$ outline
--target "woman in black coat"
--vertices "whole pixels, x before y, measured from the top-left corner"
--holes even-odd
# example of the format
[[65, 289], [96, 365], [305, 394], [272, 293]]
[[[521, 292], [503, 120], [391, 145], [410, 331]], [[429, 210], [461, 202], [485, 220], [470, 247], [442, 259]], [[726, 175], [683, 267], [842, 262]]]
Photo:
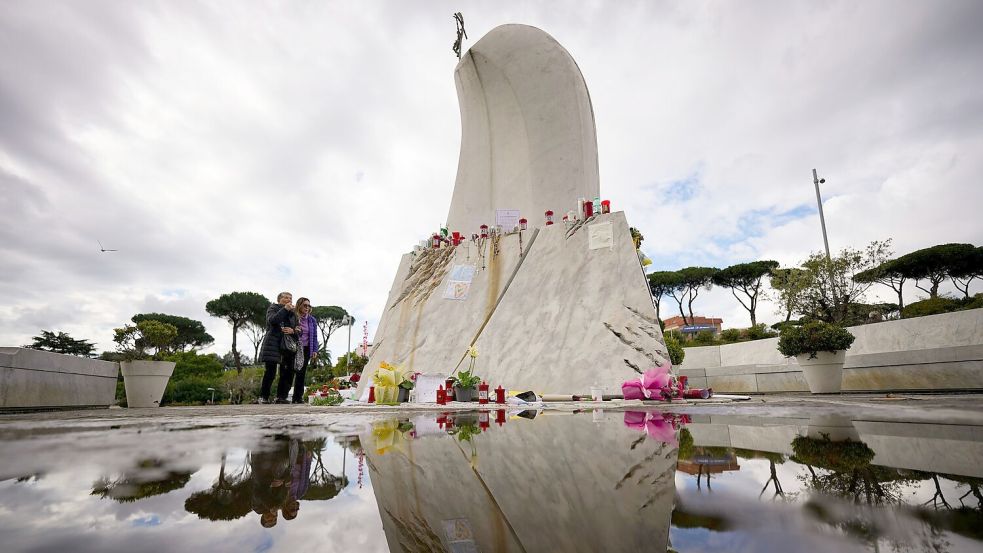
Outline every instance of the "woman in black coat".
[[285, 334], [293, 337], [299, 330], [299, 322], [292, 303], [292, 295], [288, 292], [281, 292], [277, 297], [277, 303], [271, 304], [266, 313], [267, 329], [260, 356], [265, 365], [260, 397], [258, 403], [269, 403], [272, 384], [277, 372], [278, 364], [280, 375], [277, 388], [275, 403], [287, 403], [286, 397], [293, 380], [295, 353], [281, 348]]

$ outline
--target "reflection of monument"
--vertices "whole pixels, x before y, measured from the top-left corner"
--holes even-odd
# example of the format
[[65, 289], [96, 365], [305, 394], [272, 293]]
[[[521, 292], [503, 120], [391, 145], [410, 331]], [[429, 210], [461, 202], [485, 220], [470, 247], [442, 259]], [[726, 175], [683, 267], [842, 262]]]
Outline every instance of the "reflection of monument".
[[[615, 392], [622, 382], [667, 359], [651, 296], [623, 213], [600, 214], [568, 226], [560, 221], [562, 214], [578, 208], [578, 198], [596, 198], [599, 190], [594, 119], [586, 84], [574, 60], [554, 39], [539, 29], [522, 25], [504, 25], [493, 30], [466, 52], [455, 72], [462, 117], [462, 139], [457, 179], [448, 217], [448, 229], [469, 237], [483, 224], [496, 225], [496, 210], [516, 210], [529, 221], [529, 230], [500, 235], [403, 255], [376, 333], [366, 377], [384, 360], [420, 372], [449, 373], [458, 367], [468, 346], [475, 344], [481, 353], [478, 375], [509, 388], [561, 393], [586, 393], [594, 381]], [[557, 212], [556, 224], [545, 226], [545, 210]], [[368, 377], [362, 379], [360, 397], [366, 398]]]
[[391, 552], [428, 551], [499, 551], [628, 552], [665, 550], [674, 495], [675, 448], [611, 421], [593, 424], [586, 417], [543, 414], [533, 420], [515, 419], [503, 427], [466, 437], [440, 435], [408, 440], [380, 455], [373, 443], [376, 436], [363, 434], [371, 480]]

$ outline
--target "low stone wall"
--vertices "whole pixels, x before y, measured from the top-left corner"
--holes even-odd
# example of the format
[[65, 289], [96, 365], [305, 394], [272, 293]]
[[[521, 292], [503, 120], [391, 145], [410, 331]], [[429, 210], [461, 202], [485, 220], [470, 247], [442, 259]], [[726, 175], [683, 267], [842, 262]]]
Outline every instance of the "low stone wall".
[[[983, 308], [965, 311], [851, 327], [847, 329], [857, 337], [847, 354], [844, 369], [843, 390], [861, 392], [939, 390], [983, 390]], [[784, 358], [777, 350], [778, 338], [725, 345], [687, 348], [685, 360], [679, 367], [679, 374], [689, 376], [690, 386], [711, 388], [720, 393], [762, 393], [807, 392], [808, 387], [795, 358]]]
[[0, 409], [16, 409], [109, 406], [114, 402], [117, 378], [119, 367], [116, 363], [17, 347], [0, 347]]

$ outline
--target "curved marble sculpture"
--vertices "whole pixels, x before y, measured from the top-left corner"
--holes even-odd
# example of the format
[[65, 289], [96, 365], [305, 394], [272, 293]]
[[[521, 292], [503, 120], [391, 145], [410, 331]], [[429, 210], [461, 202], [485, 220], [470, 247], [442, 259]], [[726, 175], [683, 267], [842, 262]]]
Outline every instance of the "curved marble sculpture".
[[[577, 207], [577, 199], [598, 197], [597, 152], [593, 113], [584, 79], [570, 55], [549, 34], [529, 26], [509, 24], [493, 30], [469, 49], [455, 71], [462, 116], [462, 142], [457, 180], [447, 221], [449, 230], [471, 235], [482, 224], [495, 224], [495, 209], [517, 209], [529, 221], [529, 229], [443, 247], [405, 254], [393, 282], [358, 393], [365, 401], [373, 374], [382, 361], [430, 375], [447, 375], [465, 366], [465, 353], [472, 344], [481, 352], [475, 370], [485, 381], [510, 389], [559, 394], [587, 394], [596, 384], [608, 393], [619, 393], [621, 384], [668, 360], [651, 295], [623, 212], [605, 213], [568, 225], [561, 222], [563, 213]], [[544, 211], [554, 210], [556, 224], [545, 226]]]
[[456, 68], [455, 77], [462, 122], [461, 150], [455, 188], [447, 220], [448, 228], [466, 235], [476, 232], [481, 224], [495, 225], [495, 209], [516, 209], [535, 226], [541, 225], [546, 209], [555, 210], [557, 223], [566, 211], [575, 207], [579, 197], [591, 199], [599, 195], [599, 185], [596, 134], [593, 111], [587, 86], [576, 62], [556, 40], [544, 31], [527, 25], [509, 24], [494, 28], [468, 50]]

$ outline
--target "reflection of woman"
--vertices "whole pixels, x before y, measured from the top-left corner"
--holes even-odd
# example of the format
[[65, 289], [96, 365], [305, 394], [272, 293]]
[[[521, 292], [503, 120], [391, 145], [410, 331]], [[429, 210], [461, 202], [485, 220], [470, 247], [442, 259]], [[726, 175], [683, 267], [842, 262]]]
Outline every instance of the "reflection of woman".
[[299, 345], [297, 355], [303, 355], [302, 367], [294, 374], [293, 396], [292, 397], [293, 403], [303, 403], [303, 396], [306, 373], [309, 364], [316, 361], [318, 354], [317, 321], [311, 313], [312, 308], [309, 300], [302, 296], [297, 303], [296, 309], [300, 330], [298, 334], [298, 341]]
[[278, 517], [278, 511], [286, 499], [288, 486], [284, 479], [288, 476], [286, 469], [288, 463], [289, 445], [285, 436], [276, 436], [273, 441], [273, 445], [271, 449], [252, 452], [250, 458], [253, 488], [253, 496], [252, 501], [253, 511], [260, 515], [261, 524], [265, 529], [276, 525]]
[[288, 292], [281, 292], [277, 297], [277, 303], [270, 305], [266, 313], [267, 331], [262, 347], [261, 359], [265, 364], [265, 372], [262, 380], [260, 397], [258, 403], [268, 403], [273, 381], [276, 375], [278, 364], [280, 376], [277, 387], [276, 403], [285, 403], [287, 394], [293, 380], [295, 352], [283, 348], [284, 338], [294, 339], [299, 328], [297, 318], [292, 300], [292, 295]]
[[313, 455], [299, 440], [292, 440], [290, 447], [290, 455], [291, 463], [289, 487], [286, 501], [282, 509], [285, 521], [295, 519], [299, 511], [300, 504], [299, 500], [306, 494], [310, 486], [310, 472]]

